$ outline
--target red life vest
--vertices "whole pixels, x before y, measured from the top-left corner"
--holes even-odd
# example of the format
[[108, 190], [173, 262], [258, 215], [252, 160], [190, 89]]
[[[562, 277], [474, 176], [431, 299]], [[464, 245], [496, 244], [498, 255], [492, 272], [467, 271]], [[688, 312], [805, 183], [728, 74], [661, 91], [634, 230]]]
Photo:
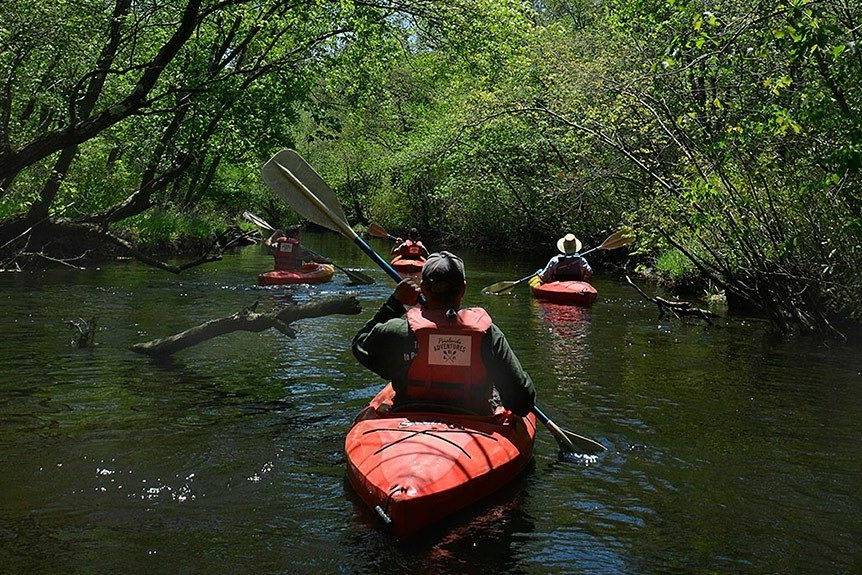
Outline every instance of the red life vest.
[[452, 320], [447, 318], [444, 310], [430, 310], [414, 307], [407, 312], [407, 319], [410, 330], [417, 337], [418, 353], [409, 366], [407, 376], [406, 393], [408, 401], [422, 401], [451, 404], [480, 413], [488, 413], [494, 385], [488, 379], [481, 352], [483, 338], [492, 325], [492, 320], [483, 308], [462, 309]]
[[301, 267], [301, 261], [299, 255], [300, 251], [299, 247], [300, 241], [295, 238], [280, 238], [274, 243], [275, 251], [273, 255], [275, 260], [275, 270], [294, 270]]
[[415, 241], [407, 239], [400, 247], [398, 253], [403, 259], [415, 259], [417, 260], [422, 258], [424, 251], [424, 247], [421, 241]]

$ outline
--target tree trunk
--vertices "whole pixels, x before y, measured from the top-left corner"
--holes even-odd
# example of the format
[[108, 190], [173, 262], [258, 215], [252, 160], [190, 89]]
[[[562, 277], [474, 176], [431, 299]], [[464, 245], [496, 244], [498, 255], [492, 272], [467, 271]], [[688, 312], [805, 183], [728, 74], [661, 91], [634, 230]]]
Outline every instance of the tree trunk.
[[303, 305], [290, 305], [265, 314], [254, 312], [257, 303], [232, 315], [212, 320], [171, 336], [133, 345], [129, 348], [135, 352], [155, 357], [165, 357], [213, 338], [238, 331], [259, 332], [273, 328], [291, 337], [295, 337], [296, 331], [289, 325], [293, 322], [302, 319], [336, 314], [355, 315], [361, 312], [361, 306], [354, 296], [338, 296]]

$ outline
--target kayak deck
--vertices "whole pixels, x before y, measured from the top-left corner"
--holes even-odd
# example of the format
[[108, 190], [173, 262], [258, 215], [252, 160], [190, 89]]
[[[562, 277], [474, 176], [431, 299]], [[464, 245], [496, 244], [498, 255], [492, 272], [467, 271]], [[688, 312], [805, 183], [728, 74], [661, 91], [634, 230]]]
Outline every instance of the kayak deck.
[[425, 258], [417, 259], [406, 259], [399, 256], [390, 261], [390, 263], [396, 271], [404, 275], [420, 274], [421, 272], [426, 260]]
[[387, 412], [395, 392], [388, 385], [358, 417], [345, 440], [349, 479], [354, 489], [367, 505], [381, 517], [398, 537], [409, 535], [497, 491], [515, 478], [530, 462], [536, 430], [536, 416], [512, 417], [504, 424], [500, 417], [423, 412]]
[[305, 263], [302, 267], [296, 270], [274, 270], [269, 272], [263, 273], [258, 276], [258, 284], [263, 286], [270, 285], [325, 283], [331, 280], [334, 274], [334, 267], [328, 264], [310, 263]]
[[592, 285], [586, 282], [578, 281], [558, 281], [543, 283], [538, 276], [534, 276], [529, 282], [534, 297], [543, 300], [555, 303], [588, 306], [593, 304], [597, 298], [597, 291]]

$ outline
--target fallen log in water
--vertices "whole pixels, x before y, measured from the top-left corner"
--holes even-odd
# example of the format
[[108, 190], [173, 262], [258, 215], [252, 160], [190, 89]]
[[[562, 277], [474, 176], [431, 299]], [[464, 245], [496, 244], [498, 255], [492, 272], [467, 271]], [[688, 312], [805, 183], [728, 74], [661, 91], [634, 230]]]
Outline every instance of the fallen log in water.
[[295, 337], [296, 331], [289, 325], [293, 322], [302, 319], [338, 314], [353, 315], [361, 313], [361, 306], [354, 296], [337, 296], [302, 305], [291, 305], [266, 313], [254, 312], [258, 302], [232, 315], [211, 320], [182, 332], [170, 336], [132, 345], [130, 349], [135, 352], [155, 357], [164, 357], [216, 337], [237, 331], [260, 332], [271, 328], [291, 337]]
[[664, 317], [669, 312], [679, 319], [683, 317], [693, 317], [704, 320], [712, 326], [712, 319], [719, 317], [715, 314], [707, 310], [695, 307], [690, 302], [680, 301], [671, 301], [657, 296], [653, 297], [649, 296], [626, 275], [626, 281], [631, 286], [645, 299], [655, 304], [658, 308], [660, 317]]

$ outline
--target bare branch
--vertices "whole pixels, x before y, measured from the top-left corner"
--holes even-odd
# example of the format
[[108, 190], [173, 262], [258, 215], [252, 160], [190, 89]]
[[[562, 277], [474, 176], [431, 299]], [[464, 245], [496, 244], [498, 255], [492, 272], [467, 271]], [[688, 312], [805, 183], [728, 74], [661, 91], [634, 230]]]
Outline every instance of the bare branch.
[[336, 314], [355, 315], [361, 312], [361, 307], [355, 296], [337, 296], [304, 305], [293, 305], [281, 308], [268, 313], [258, 313], [254, 311], [257, 303], [232, 315], [212, 320], [174, 335], [132, 345], [130, 349], [135, 352], [151, 356], [165, 357], [213, 338], [238, 331], [257, 332], [273, 329], [294, 338], [297, 332], [289, 325], [298, 320]]

